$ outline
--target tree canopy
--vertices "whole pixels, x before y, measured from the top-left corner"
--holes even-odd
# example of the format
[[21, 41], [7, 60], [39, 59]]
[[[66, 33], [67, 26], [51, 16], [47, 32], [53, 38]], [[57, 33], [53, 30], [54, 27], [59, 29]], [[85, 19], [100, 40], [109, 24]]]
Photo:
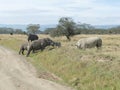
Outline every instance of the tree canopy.
[[27, 27], [27, 32], [30, 33], [34, 34], [40, 31], [40, 29], [39, 31], [40, 25], [38, 24], [29, 24]]
[[68, 17], [64, 17], [60, 18], [60, 19], [55, 32], [57, 32], [55, 34], [59, 35], [57, 36], [62, 36], [60, 35], [66, 36], [67, 39], [70, 40], [70, 37], [74, 35], [75, 26], [76, 24], [73, 20], [72, 18]]

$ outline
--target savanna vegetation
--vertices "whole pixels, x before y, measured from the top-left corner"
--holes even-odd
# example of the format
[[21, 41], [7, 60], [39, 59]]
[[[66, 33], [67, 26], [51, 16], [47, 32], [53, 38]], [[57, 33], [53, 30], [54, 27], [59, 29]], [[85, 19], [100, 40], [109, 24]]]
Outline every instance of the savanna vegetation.
[[[67, 41], [65, 36], [62, 36], [53, 38], [48, 35], [39, 35], [39, 38], [49, 37], [53, 40], [56, 41], [60, 41], [62, 45], [60, 48], [56, 48], [51, 50], [48, 49], [52, 47], [48, 47], [42, 52], [40, 51], [36, 53], [32, 54], [29, 55], [31, 56], [27, 58], [29, 62], [31, 62], [36, 68], [38, 72], [38, 76], [43, 78], [47, 78], [48, 79], [62, 82], [66, 83], [71, 86], [77, 89], [78, 90], [120, 90], [120, 54], [119, 56], [120, 50], [120, 35], [102, 35], [94, 34], [90, 35], [82, 34], [80, 35], [76, 35], [71, 38], [71, 42], [69, 42]], [[18, 53], [20, 46], [23, 42], [27, 41], [27, 36], [25, 35], [7, 35], [2, 34], [4, 35], [0, 35], [0, 45], [4, 46], [5, 47], [10, 48], [16, 51], [16, 53]], [[81, 38], [87, 37], [91, 37], [93, 36], [97, 36], [101, 37], [103, 41], [103, 45], [101, 50], [98, 50], [95, 48], [83, 50], [78, 50], [80, 49], [75, 48], [74, 44]], [[54, 74], [49, 74], [52, 73]]]
[[[57, 41], [61, 42], [62, 46], [62, 47], [49, 50], [53, 47], [48, 47], [42, 52], [40, 51], [36, 53], [32, 54], [31, 53], [29, 58], [27, 58], [29, 62], [31, 62], [36, 68], [38, 72], [38, 76], [47, 79], [56, 81], [62, 83], [66, 83], [74, 88], [78, 90], [119, 90], [120, 88], [120, 54], [119, 56], [120, 50], [120, 27], [117, 27], [109, 29], [97, 29], [90, 25], [91, 24], [80, 23], [76, 23], [72, 18], [68, 17], [63, 17], [59, 19], [58, 24], [56, 27], [52, 28], [48, 28], [44, 31], [40, 31], [40, 25], [38, 24], [30, 24], [26, 27], [27, 31], [23, 31], [20, 29], [4, 28], [0, 28], [0, 45], [4, 46], [5, 47], [10, 48], [14, 50], [18, 53], [19, 51], [20, 45], [25, 42], [27, 42], [27, 35], [23, 35], [25, 34], [32, 33], [34, 34], [43, 33], [39, 35], [39, 39], [40, 38], [48, 37], [55, 41]], [[81, 38], [87, 37], [91, 37], [93, 36], [97, 36], [101, 37], [103, 41], [103, 45], [101, 50], [98, 50], [95, 48], [83, 50], [80, 50], [75, 47], [75, 43]]]
[[38, 34], [42, 32], [38, 29], [40, 29], [40, 25], [38, 24], [30, 24], [28, 25], [27, 26], [26, 31], [24, 31], [21, 29], [16, 29], [3, 27], [0, 28], [0, 34], [11, 34], [9, 35], [18, 34], [30, 34], [28, 33], [34, 34]]
[[0, 30], [0, 34], [26, 34], [26, 32], [21, 30], [22, 29], [15, 29], [11, 28], [1, 27]]
[[17, 34], [30, 34], [28, 33], [37, 34], [48, 34], [52, 37], [55, 37], [64, 36], [70, 41], [72, 36], [82, 34], [99, 34], [101, 35], [108, 34], [112, 35], [110, 34], [120, 34], [120, 26], [115, 27], [107, 29], [102, 29], [96, 28], [93, 26], [89, 24], [76, 22], [70, 17], [61, 17], [58, 22], [58, 23], [59, 24], [54, 27], [50, 28], [46, 28], [46, 30], [42, 31], [41, 32], [40, 25], [38, 24], [31, 24], [27, 25], [26, 31], [22, 31], [21, 29], [5, 28], [7, 27], [0, 28], [0, 34], [12, 34], [10, 35]]
[[66, 36], [66, 37], [70, 42], [70, 37], [75, 36], [73, 35], [86, 34], [98, 34], [102, 35], [107, 34], [120, 34], [120, 26], [114, 27], [115, 28], [103, 29], [95, 28], [95, 27], [89, 24], [83, 23], [76, 23], [72, 18], [68, 17], [63, 17], [59, 19], [57, 27], [53, 28], [48, 28], [44, 31], [41, 33], [46, 34], [48, 34], [52, 37]]

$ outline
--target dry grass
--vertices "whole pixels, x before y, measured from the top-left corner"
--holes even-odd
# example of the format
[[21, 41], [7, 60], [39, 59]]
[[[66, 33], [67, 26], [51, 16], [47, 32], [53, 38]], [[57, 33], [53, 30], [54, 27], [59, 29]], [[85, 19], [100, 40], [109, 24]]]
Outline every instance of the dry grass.
[[[53, 73], [59, 77], [63, 79], [63, 81], [76, 88], [79, 90], [120, 90], [120, 54], [119, 56], [120, 50], [120, 35], [77, 35], [73, 37], [72, 38], [71, 42], [68, 42], [65, 37], [60, 37], [52, 38], [49, 36], [43, 35], [39, 35], [39, 38], [50, 37], [51, 39], [55, 41], [59, 41], [62, 43], [62, 47], [60, 48], [56, 48], [50, 51], [47, 49], [42, 52], [34, 53], [36, 54], [31, 54], [29, 58], [32, 58], [32, 61], [31, 61], [36, 68], [37, 68], [40, 77], [42, 76], [41, 71], [41, 69], [45, 69], [43, 70], [46, 71], [52, 72]], [[101, 50], [98, 50], [95, 48], [83, 50], [79, 50], [74, 47], [73, 45], [81, 38], [87, 37], [91, 37], [93, 36], [97, 36], [101, 37], [103, 41], [103, 45]], [[12, 35], [14, 36], [8, 35], [0, 35], [0, 45], [2, 45], [13, 49], [17, 51], [18, 52], [21, 43], [27, 41], [27, 36], [21, 35]], [[49, 76], [47, 73], [48, 77], [51, 77], [53, 76]], [[43, 74], [45, 73], [46, 74], [45, 72]]]

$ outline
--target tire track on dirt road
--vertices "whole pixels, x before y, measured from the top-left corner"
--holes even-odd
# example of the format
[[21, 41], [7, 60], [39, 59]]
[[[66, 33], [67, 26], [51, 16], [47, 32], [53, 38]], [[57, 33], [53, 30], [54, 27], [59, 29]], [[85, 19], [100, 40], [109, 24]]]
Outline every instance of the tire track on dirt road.
[[71, 88], [64, 86], [58, 84], [51, 81], [45, 80], [46, 79], [37, 78], [36, 72], [34, 68], [34, 67], [27, 62], [24, 57], [17, 55], [16, 53], [1, 46], [0, 47], [0, 90], [72, 90]]

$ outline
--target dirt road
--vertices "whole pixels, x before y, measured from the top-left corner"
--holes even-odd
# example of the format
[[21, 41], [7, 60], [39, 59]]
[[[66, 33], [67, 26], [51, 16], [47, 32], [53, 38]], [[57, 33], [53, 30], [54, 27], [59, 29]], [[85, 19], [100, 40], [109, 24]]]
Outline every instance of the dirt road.
[[71, 89], [65, 86], [60, 85], [50, 81], [43, 79], [37, 78], [36, 75], [35, 69], [29, 64], [27, 63], [29, 62], [26, 62], [25, 58], [18, 55], [14, 52], [5, 48], [4, 48], [0, 46], [0, 90], [71, 90]]

